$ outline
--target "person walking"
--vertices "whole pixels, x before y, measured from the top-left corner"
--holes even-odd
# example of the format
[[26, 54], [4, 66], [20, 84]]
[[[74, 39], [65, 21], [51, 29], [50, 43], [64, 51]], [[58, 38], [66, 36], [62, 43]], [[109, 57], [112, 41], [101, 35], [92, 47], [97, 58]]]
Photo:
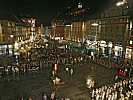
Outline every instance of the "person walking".
[[70, 72], [71, 75], [73, 75], [73, 69], [71, 69]]
[[45, 93], [43, 96], [43, 100], [47, 100], [47, 95]]
[[29, 97], [29, 100], [33, 100], [32, 97]]
[[51, 100], [54, 100], [55, 98], [55, 92], [53, 91], [51, 95]]

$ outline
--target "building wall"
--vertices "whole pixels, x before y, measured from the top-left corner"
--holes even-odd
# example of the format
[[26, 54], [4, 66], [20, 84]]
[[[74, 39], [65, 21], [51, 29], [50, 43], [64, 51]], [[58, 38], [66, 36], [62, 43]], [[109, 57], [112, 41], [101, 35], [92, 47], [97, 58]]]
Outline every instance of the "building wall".
[[1, 35], [0, 36], [1, 37], [0, 42], [3, 43], [10, 43], [11, 41], [11, 37], [9, 36], [15, 34], [15, 23], [7, 20], [0, 20], [0, 27], [1, 25], [0, 32]]
[[36, 33], [39, 34], [41, 33], [41, 27], [36, 27]]
[[54, 37], [64, 37], [64, 22], [60, 21], [53, 21], [51, 24], [51, 34], [52, 32], [51, 36]]
[[71, 25], [65, 25], [64, 30], [64, 38], [70, 40], [71, 40]]
[[126, 40], [129, 35], [129, 29], [128, 31], [129, 27], [129, 17], [127, 16], [119, 16], [121, 17], [117, 17], [105, 18], [99, 19], [99, 24], [100, 32], [99, 30], [100, 34], [100, 40], [102, 40], [102, 39], [106, 41], [113, 41], [114, 43], [121, 42], [122, 42], [122, 43], [126, 41]]
[[[122, 53], [124, 58], [125, 54], [127, 58], [129, 55], [130, 60], [133, 56], [133, 42], [132, 45], [130, 41], [133, 41], [133, 20], [128, 16], [120, 16], [116, 17], [102, 18], [92, 20], [88, 20], [87, 23], [87, 31], [89, 36], [95, 36], [97, 32], [97, 41], [102, 41], [102, 40], [106, 41], [106, 45], [107, 47], [109, 42], [113, 43], [113, 47], [117, 45], [117, 46], [122, 45]], [[93, 23], [97, 23], [98, 25], [97, 27], [92, 25]], [[131, 54], [132, 57], [130, 57]]]
[[24, 40], [22, 41], [30, 39], [31, 32], [30, 31], [30, 27], [28, 26], [15, 26], [15, 33], [14, 37], [16, 41], [19, 41]]
[[126, 53], [125, 58], [128, 58], [132, 60], [133, 63], [133, 19], [131, 19], [130, 22], [129, 35], [127, 41], [126, 50], [125, 55]]
[[85, 37], [86, 33], [87, 35], [86, 23], [81, 21], [77, 22], [72, 22], [71, 25], [72, 29], [71, 30], [71, 39], [74, 41], [80, 41], [80, 42], [84, 41]]
[[[8, 43], [6, 44], [13, 42], [23, 40], [29, 39], [31, 32], [30, 27], [26, 26], [25, 24], [25, 26], [14, 24], [16, 23], [11, 21], [5, 20], [1, 20], [0, 23], [0, 43]], [[13, 39], [11, 39], [10, 35], [13, 35]]]
[[35, 21], [37, 20], [33, 18], [21, 18], [23, 22], [25, 22], [27, 25], [27, 29], [26, 27], [28, 38], [30, 36], [31, 41], [33, 41], [35, 35], [36, 29], [35, 24], [37, 23]]
[[0, 44], [2, 41], [2, 28], [0, 23]]
[[[99, 24], [99, 19], [94, 19], [96, 20], [90, 20], [86, 21], [86, 39], [93, 38], [91, 37], [96, 38], [92, 40], [99, 40], [99, 33], [100, 29]], [[98, 24], [98, 26], [94, 26], [93, 24]]]

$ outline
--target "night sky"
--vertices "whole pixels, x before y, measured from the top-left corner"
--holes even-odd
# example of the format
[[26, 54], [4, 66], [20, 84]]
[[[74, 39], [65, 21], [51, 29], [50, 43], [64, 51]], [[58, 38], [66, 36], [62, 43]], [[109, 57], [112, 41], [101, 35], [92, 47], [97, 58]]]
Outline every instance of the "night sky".
[[22, 16], [26, 15], [35, 17], [36, 18], [38, 23], [42, 23], [46, 25], [49, 24], [49, 23], [57, 14], [58, 13], [64, 10], [68, 6], [75, 7], [73, 8], [77, 7], [77, 3], [80, 1], [82, 1], [84, 7], [87, 7], [91, 9], [96, 9], [94, 10], [101, 8], [102, 8], [110, 3], [113, 0], [0, 0], [0, 12], [9, 13], [11, 12], [17, 15], [21, 15]]

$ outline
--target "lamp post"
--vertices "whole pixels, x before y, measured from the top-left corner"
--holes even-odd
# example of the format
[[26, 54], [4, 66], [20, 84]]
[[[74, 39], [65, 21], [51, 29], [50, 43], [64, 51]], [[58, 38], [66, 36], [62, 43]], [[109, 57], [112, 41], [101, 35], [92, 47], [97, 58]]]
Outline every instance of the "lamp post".
[[[14, 55], [14, 51], [13, 42], [13, 37], [15, 36], [11, 35], [10, 35], [12, 48], [12, 55]], [[12, 66], [12, 61], [13, 59], [11, 57], [11, 68]]]
[[13, 37], [15, 36], [11, 35], [10, 35], [12, 47], [12, 55], [14, 55], [14, 50], [13, 41]]

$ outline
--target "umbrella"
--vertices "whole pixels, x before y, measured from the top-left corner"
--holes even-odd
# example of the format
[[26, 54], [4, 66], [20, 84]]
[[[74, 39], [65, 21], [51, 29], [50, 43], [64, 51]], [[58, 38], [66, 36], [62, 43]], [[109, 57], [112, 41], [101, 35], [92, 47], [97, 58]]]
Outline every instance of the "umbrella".
[[20, 48], [19, 53], [25, 53], [27, 51], [23, 49], [21, 49]]

